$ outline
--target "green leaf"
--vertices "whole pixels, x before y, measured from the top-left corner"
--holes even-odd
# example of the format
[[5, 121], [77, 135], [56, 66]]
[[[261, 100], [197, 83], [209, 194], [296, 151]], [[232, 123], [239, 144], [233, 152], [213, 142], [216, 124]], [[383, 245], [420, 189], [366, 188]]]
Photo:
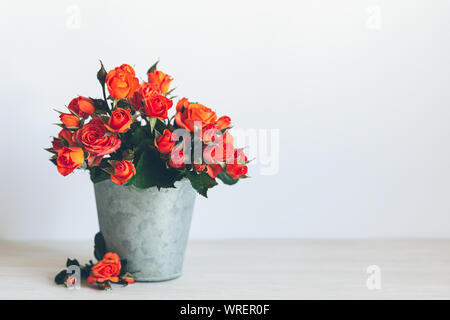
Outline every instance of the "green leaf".
[[95, 258], [99, 261], [103, 259], [103, 258], [106, 253], [106, 244], [103, 236], [101, 232], [99, 232], [95, 235], [94, 242], [94, 254]]
[[121, 99], [117, 101], [116, 105], [117, 107], [126, 109], [127, 108], [131, 108], [131, 105], [127, 99]]
[[229, 185], [233, 185], [237, 183], [240, 180], [233, 178], [225, 172], [222, 172], [218, 174], [218, 178], [225, 184]]
[[150, 73], [152, 73], [156, 70], [157, 66], [158, 62], [159, 64], [159, 59], [148, 69], [147, 74]]
[[149, 139], [151, 138], [150, 133], [146, 127], [145, 126], [141, 126], [134, 131], [130, 139], [129, 140], [130, 145], [131, 143], [131, 147], [135, 147], [142, 143], [144, 140]]
[[92, 101], [94, 105], [95, 110], [100, 113], [106, 112], [106, 114], [109, 110], [109, 108], [106, 102], [102, 99], [98, 99], [90, 98]]
[[105, 180], [109, 179], [110, 177], [107, 173], [98, 166], [94, 167], [92, 167], [88, 170], [90, 170], [90, 176], [91, 180], [94, 184]]
[[65, 270], [60, 271], [57, 275], [56, 275], [54, 280], [56, 284], [61, 285], [62, 283], [63, 285], [67, 274], [67, 271]]
[[159, 188], [164, 188], [175, 187], [174, 183], [182, 178], [181, 173], [174, 169], [166, 167], [165, 161], [160, 158], [160, 154], [155, 150], [148, 148], [143, 150], [136, 165], [136, 175], [131, 178], [128, 184], [140, 189], [143, 189], [155, 186]]
[[55, 165], [57, 165], [57, 159], [53, 158], [48, 159]]
[[44, 150], [53, 154], [57, 154], [57, 152], [52, 148], [44, 148]]
[[66, 263], [66, 267], [68, 267], [72, 265], [80, 266], [80, 265], [77, 259], [73, 259], [73, 260], [69, 258], [68, 258]]
[[206, 198], [207, 198], [207, 193], [208, 189], [213, 187], [218, 184], [217, 183], [215, 179], [211, 178], [208, 174], [203, 172], [199, 173], [197, 173], [193, 171], [187, 171], [186, 173], [186, 177], [190, 180], [192, 187], [200, 194]]
[[156, 122], [154, 127], [156, 130], [157, 131], [162, 134], [163, 133], [166, 128], [167, 130], [167, 125], [162, 121], [161, 120], [156, 118]]

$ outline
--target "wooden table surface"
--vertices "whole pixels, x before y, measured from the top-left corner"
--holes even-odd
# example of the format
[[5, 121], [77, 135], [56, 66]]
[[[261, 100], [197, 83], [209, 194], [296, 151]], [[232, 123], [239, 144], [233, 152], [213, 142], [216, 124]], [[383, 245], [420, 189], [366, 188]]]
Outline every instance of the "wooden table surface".
[[[233, 240], [229, 241], [189, 241], [183, 276], [173, 281], [150, 283], [137, 283], [124, 288], [114, 285], [113, 290], [101, 291], [84, 285], [78, 290], [70, 290], [54, 284], [53, 279], [56, 273], [64, 268], [67, 257], [77, 258], [82, 264], [93, 258], [93, 242], [54, 241], [10, 242], [0, 240], [0, 299], [213, 299], [450, 299], [450, 240], [344, 240], [333, 241], [275, 240]], [[368, 277], [381, 285], [381, 289], [368, 289], [367, 282]], [[368, 266], [375, 266], [380, 273], [367, 273]]]

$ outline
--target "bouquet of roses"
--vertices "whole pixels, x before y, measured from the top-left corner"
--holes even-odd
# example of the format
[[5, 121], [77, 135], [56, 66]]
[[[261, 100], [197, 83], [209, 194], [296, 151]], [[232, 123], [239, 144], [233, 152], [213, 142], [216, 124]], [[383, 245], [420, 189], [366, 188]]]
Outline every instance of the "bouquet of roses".
[[[103, 98], [99, 99], [81, 96], [72, 100], [67, 107], [69, 112], [59, 112], [61, 132], [53, 138], [52, 147], [45, 150], [53, 153], [51, 160], [57, 167], [59, 173], [66, 176], [78, 168], [90, 170], [91, 180], [96, 183], [110, 178], [115, 184], [144, 188], [154, 187], [161, 188], [174, 187], [175, 182], [185, 177], [189, 179], [194, 189], [206, 197], [208, 189], [216, 185], [216, 177], [230, 185], [247, 176], [247, 166], [248, 160], [242, 149], [235, 149], [233, 136], [229, 132], [231, 121], [228, 116], [217, 117], [215, 112], [202, 104], [190, 102], [187, 98], [179, 99], [176, 104], [174, 115], [169, 118], [169, 111], [173, 109], [174, 100], [173, 91], [170, 87], [173, 78], [157, 69], [158, 61], [147, 72], [148, 82], [139, 82], [132, 67], [124, 64], [107, 72], [102, 64], [97, 76], [103, 91]], [[108, 89], [109, 96], [105, 95]]]

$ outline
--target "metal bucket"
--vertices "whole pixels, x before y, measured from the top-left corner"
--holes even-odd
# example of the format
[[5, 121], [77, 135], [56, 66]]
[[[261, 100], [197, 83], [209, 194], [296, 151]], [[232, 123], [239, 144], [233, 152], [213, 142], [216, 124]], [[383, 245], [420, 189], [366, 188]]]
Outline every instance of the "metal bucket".
[[127, 260], [126, 271], [133, 273], [137, 281], [162, 281], [176, 278], [181, 275], [184, 258], [196, 195], [188, 179], [184, 179], [175, 183], [176, 188], [163, 188], [159, 190], [155, 187], [142, 190], [124, 186], [120, 186], [108, 180], [94, 184], [94, 186], [100, 230], [105, 240], [107, 250], [117, 253], [121, 258]]

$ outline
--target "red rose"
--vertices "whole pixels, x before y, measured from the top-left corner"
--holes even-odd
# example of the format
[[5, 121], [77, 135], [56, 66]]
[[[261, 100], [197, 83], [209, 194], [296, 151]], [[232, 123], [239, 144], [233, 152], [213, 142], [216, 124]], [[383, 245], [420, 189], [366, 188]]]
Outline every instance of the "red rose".
[[240, 164], [227, 164], [226, 169], [227, 174], [231, 176], [232, 178], [237, 179], [238, 179], [246, 175], [248, 170], [247, 166]]
[[115, 183], [119, 185], [123, 184], [127, 181], [134, 175], [136, 174], [136, 171], [134, 166], [132, 162], [127, 160], [124, 160], [120, 161], [116, 161], [114, 164], [114, 174], [111, 174], [111, 180]]
[[242, 149], [236, 149], [234, 152], [234, 161], [226, 165], [226, 170], [227, 174], [231, 176], [232, 178], [237, 179], [244, 177], [247, 173], [248, 169], [246, 165], [248, 160]]
[[146, 114], [151, 117], [156, 118], [163, 120], [167, 118], [167, 111], [172, 107], [173, 103], [171, 100], [159, 94], [151, 94], [150, 96], [145, 99], [145, 105], [144, 109]]
[[107, 125], [104, 126], [111, 132], [116, 133], [122, 133], [128, 130], [130, 127], [132, 123], [131, 109], [127, 109], [117, 108], [113, 110], [110, 118]]
[[119, 276], [121, 268], [121, 262], [119, 256], [115, 253], [109, 252], [104, 255], [103, 259], [93, 266], [91, 270], [91, 274], [87, 280], [88, 283], [105, 282], [105, 281], [118, 282], [119, 280]]
[[108, 132], [102, 121], [99, 117], [94, 117], [91, 121], [76, 132], [76, 136], [78, 140], [83, 146], [86, 151], [89, 152], [88, 163], [89, 166], [97, 166], [100, 162], [103, 157], [104, 156], [113, 152], [120, 148], [121, 143], [120, 139], [113, 135], [104, 135]]
[[130, 100], [130, 102], [136, 110], [140, 110], [144, 105], [144, 101], [152, 95], [159, 94], [161, 93], [159, 87], [154, 84], [149, 83], [147, 82], [143, 82], [138, 89], [129, 100]]

